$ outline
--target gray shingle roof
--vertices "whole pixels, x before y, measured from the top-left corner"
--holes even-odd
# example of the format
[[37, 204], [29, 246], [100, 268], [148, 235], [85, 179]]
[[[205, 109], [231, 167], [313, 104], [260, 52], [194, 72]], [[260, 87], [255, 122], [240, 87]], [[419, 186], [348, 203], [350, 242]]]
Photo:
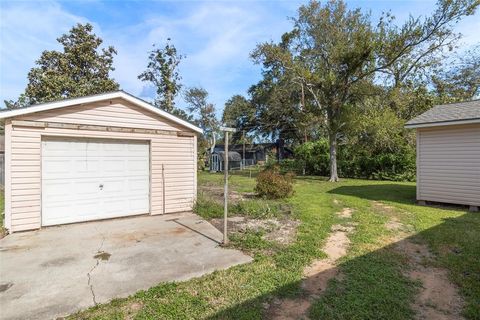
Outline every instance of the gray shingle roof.
[[459, 121], [476, 120], [480, 123], [480, 100], [473, 100], [473, 101], [454, 103], [441, 105], [437, 105], [406, 123], [406, 127], [415, 127], [419, 125], [428, 126], [428, 124], [437, 125], [445, 123], [446, 124], [452, 124]]
[[[233, 151], [229, 151], [228, 153], [229, 157], [229, 161], [242, 161], [242, 156], [237, 152]], [[223, 161], [225, 160], [225, 151], [218, 151], [214, 152], [217, 153], [221, 156]]]

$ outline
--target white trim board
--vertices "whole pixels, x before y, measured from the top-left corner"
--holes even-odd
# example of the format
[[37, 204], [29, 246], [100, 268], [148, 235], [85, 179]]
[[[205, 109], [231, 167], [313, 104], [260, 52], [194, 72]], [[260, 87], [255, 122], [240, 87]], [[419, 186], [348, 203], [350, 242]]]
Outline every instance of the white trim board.
[[408, 129], [421, 128], [433, 127], [442, 126], [456, 125], [480, 123], [480, 119], [467, 119], [463, 120], [455, 120], [443, 121], [427, 123], [409, 124], [407, 123], [404, 127]]
[[154, 113], [192, 130], [198, 133], [203, 133], [202, 129], [165, 111], [158, 108], [143, 100], [123, 91], [116, 91], [107, 93], [63, 100], [54, 102], [34, 105], [25, 108], [15, 109], [0, 112], [0, 119], [4, 119], [27, 114], [77, 105], [92, 103], [105, 100], [120, 98]]

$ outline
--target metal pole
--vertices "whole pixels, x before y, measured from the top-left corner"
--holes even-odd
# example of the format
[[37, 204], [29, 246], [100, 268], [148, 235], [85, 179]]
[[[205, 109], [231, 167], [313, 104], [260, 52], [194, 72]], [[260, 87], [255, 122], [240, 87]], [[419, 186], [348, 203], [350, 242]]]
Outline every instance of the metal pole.
[[244, 168], [245, 166], [245, 130], [243, 130], [242, 138], [243, 142], [243, 155], [242, 164]]
[[227, 228], [228, 210], [228, 160], [229, 156], [228, 151], [228, 131], [225, 131], [225, 141], [224, 146], [225, 144], [224, 157], [224, 222], [223, 243], [224, 245], [228, 244]]

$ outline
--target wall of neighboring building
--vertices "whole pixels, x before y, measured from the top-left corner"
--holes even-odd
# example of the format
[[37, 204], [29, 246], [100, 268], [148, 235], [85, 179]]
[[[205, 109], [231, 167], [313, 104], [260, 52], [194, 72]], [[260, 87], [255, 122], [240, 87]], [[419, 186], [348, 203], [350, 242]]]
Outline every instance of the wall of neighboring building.
[[[163, 187], [165, 184], [165, 213], [187, 211], [192, 209], [196, 196], [196, 157], [197, 139], [193, 132], [134, 105], [119, 100], [117, 101], [106, 101], [89, 105], [62, 108], [58, 110], [50, 110], [7, 119], [5, 128], [6, 138], [6, 180], [5, 201], [6, 224], [12, 232], [39, 228], [41, 224], [41, 144], [42, 136], [59, 136], [81, 138], [134, 139], [150, 141], [150, 200], [150, 214], [162, 214], [164, 207], [163, 199], [164, 195]], [[35, 122], [46, 122], [71, 124], [92, 125], [79, 130], [73, 129], [67, 125], [63, 128], [35, 126]], [[97, 126], [109, 127], [164, 130], [164, 132], [152, 132], [131, 130], [123, 132], [119, 131], [100, 130]], [[185, 135], [177, 135], [180, 131], [190, 133]], [[162, 164], [165, 168], [162, 175]]]
[[480, 206], [480, 123], [470, 125], [452, 125], [417, 129], [417, 199], [422, 200], [467, 205]]

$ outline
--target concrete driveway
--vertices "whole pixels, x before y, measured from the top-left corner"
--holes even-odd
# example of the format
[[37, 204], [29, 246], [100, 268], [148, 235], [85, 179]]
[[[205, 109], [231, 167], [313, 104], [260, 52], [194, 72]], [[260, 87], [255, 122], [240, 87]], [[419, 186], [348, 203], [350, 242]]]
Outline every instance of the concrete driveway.
[[238, 250], [220, 248], [221, 233], [211, 225], [194, 214], [147, 216], [78, 224], [47, 228], [37, 231], [13, 234], [0, 240], [0, 319], [50, 319], [67, 315], [95, 304], [107, 302], [113, 298], [129, 296], [139, 290], [146, 289], [164, 281], [184, 280], [238, 264], [250, 262], [251, 258]]

